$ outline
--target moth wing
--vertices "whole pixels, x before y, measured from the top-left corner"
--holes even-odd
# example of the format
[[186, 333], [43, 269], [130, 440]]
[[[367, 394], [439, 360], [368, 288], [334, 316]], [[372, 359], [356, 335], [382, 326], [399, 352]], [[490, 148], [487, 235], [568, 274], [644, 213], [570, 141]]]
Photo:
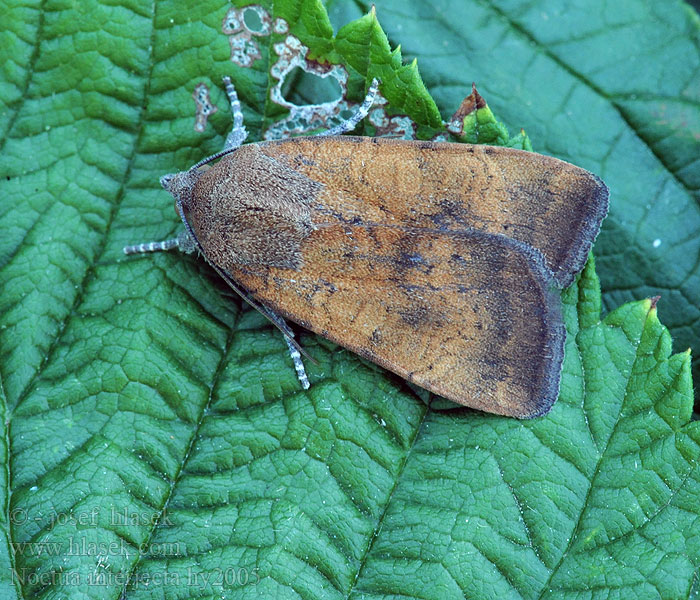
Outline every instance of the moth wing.
[[[580, 182], [596, 182], [591, 174], [555, 159], [466, 145], [387, 141], [364, 138], [299, 139], [247, 145], [222, 160], [196, 184], [188, 214], [206, 257], [257, 300], [278, 313], [457, 403], [505, 415], [532, 417], [547, 412], [557, 397], [565, 336], [553, 281], [568, 281], [581, 266], [602, 217], [601, 189], [595, 186], [577, 191]], [[505, 174], [514, 168], [514, 157], [526, 164], [520, 194], [508, 190], [513, 183]], [[583, 227], [568, 221], [583, 211], [587, 215]], [[537, 193], [538, 185], [548, 188], [546, 193]]]
[[278, 313], [425, 388], [458, 403], [491, 412], [518, 417], [531, 417], [546, 413], [557, 398], [565, 334], [559, 309], [560, 301], [540, 254], [525, 245], [501, 236], [474, 231], [457, 233], [399, 227], [330, 225], [316, 229], [302, 245], [303, 265], [297, 270], [248, 265], [231, 269], [230, 275], [260, 301]]
[[384, 222], [389, 214], [394, 222], [410, 226], [460, 232], [470, 228], [507, 236], [536, 248], [544, 255], [547, 266], [560, 287], [567, 287], [583, 267], [608, 209], [608, 189], [600, 179], [588, 171], [552, 157], [510, 148], [463, 144], [345, 136], [335, 138], [305, 137], [259, 144], [263, 152], [325, 187], [318, 200], [327, 211], [347, 220], [359, 218], [366, 222]]

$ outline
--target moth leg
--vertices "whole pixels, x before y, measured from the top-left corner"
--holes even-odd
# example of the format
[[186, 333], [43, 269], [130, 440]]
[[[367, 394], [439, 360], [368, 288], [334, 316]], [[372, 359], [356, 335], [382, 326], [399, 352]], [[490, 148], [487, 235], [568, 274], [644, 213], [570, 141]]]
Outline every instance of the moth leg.
[[297, 343], [292, 339], [293, 333], [283, 318], [282, 318], [271, 310], [265, 307], [265, 312], [271, 321], [279, 327], [282, 332], [295, 368], [299, 381], [303, 389], [306, 390], [310, 388], [310, 383], [307, 376], [299, 348]]
[[367, 116], [377, 94], [379, 83], [378, 79], [374, 78], [366, 96], [362, 103], [351, 117], [334, 127], [316, 135], [321, 136], [330, 136], [339, 135], [353, 130], [361, 120]]
[[301, 355], [291, 338], [284, 334], [284, 338], [288, 346], [289, 352], [294, 364], [298, 379], [303, 389], [306, 390], [310, 388], [310, 383], [307, 376]]
[[224, 76], [223, 80], [230, 105], [233, 119], [233, 129], [228, 135], [224, 144], [223, 150], [226, 151], [237, 148], [244, 142], [248, 135], [248, 133], [243, 123], [243, 115], [238, 97], [234, 86], [231, 80], [228, 76]]

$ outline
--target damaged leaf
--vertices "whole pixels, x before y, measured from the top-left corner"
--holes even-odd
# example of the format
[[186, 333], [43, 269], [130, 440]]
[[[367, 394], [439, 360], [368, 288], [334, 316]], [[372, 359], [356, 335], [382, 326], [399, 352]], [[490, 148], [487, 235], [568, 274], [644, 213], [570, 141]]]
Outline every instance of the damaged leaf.
[[[700, 559], [697, 535], [700, 432], [691, 420], [690, 354], [671, 354], [671, 340], [649, 299], [625, 304], [601, 320], [601, 299], [593, 261], [563, 297], [568, 336], [560, 399], [546, 418], [524, 422], [457, 409], [432, 411], [402, 381], [319, 338], [303, 334], [301, 343], [319, 362], [308, 366], [313, 388], [301, 391], [282, 338], [260, 315], [245, 308], [203, 262], [192, 256], [163, 254], [125, 260], [120, 249], [128, 243], [172, 237], [180, 224], [157, 179], [219, 150], [232, 122], [220, 78], [229, 74], [237, 85], [251, 139], [324, 127], [360, 101], [372, 76], [383, 78], [385, 98], [363, 128], [429, 138], [447, 133], [414, 63], [406, 64], [384, 35], [373, 11], [334, 31], [320, 2], [270, 2], [232, 16], [229, 3], [117, 5], [86, 2], [61, 8], [10, 9], [0, 53], [5, 53], [2, 154], [5, 171], [0, 219], [0, 408], [3, 412], [0, 531], [0, 598], [358, 598], [631, 597], [689, 597]], [[313, 109], [295, 113], [278, 82], [297, 67], [313, 76], [345, 82], [329, 123], [322, 123]], [[506, 133], [486, 105], [466, 115], [465, 133], [506, 141]], [[493, 79], [471, 74], [481, 66], [460, 63], [459, 95], [443, 114], [451, 115], [474, 78], [485, 97]], [[416, 22], [417, 34], [392, 32], [392, 40], [429, 45], [438, 25]], [[482, 3], [467, 3], [470, 14], [451, 22], [478, 24]], [[526, 103], [512, 99], [505, 122], [517, 124]], [[292, 91], [313, 100], [313, 89]], [[506, 143], [526, 143], [522, 133]]]
[[473, 82], [471, 93], [464, 99], [447, 124], [446, 128], [451, 133], [461, 142], [475, 144], [485, 144], [514, 147], [525, 150], [532, 151], [530, 142], [523, 129], [518, 136], [511, 138], [505, 125], [497, 120], [484, 99], [477, 90], [476, 86]]

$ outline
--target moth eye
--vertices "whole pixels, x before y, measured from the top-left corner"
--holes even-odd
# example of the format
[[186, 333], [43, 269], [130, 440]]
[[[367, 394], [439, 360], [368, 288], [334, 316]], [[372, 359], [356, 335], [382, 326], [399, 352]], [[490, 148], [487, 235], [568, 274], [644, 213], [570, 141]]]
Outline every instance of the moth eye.
[[166, 174], [160, 178], [160, 182], [162, 187], [166, 190], [170, 191], [170, 185], [173, 179], [174, 175], [172, 174]]

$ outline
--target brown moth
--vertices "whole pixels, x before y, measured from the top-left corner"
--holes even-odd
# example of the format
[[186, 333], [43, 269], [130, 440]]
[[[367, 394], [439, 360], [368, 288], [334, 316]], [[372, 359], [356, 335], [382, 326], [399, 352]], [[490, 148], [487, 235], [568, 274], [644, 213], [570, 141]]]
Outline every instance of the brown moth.
[[[503, 415], [533, 417], [547, 413], [558, 395], [565, 337], [558, 289], [568, 285], [582, 268], [608, 208], [608, 190], [601, 180], [587, 171], [554, 158], [508, 148], [347, 136], [318, 136], [240, 145], [240, 133], [230, 146], [208, 170], [200, 163], [187, 171], [164, 177], [161, 183], [173, 195], [187, 231], [185, 246], [195, 247], [235, 289], [258, 305], [290, 336], [281, 316], [340, 344], [416, 384], [460, 404]], [[291, 345], [302, 384], [308, 387], [298, 353]], [[144, 245], [125, 249], [131, 252], [163, 248]], [[226, 82], [235, 115], [236, 94]], [[371, 105], [371, 93], [362, 107]]]

